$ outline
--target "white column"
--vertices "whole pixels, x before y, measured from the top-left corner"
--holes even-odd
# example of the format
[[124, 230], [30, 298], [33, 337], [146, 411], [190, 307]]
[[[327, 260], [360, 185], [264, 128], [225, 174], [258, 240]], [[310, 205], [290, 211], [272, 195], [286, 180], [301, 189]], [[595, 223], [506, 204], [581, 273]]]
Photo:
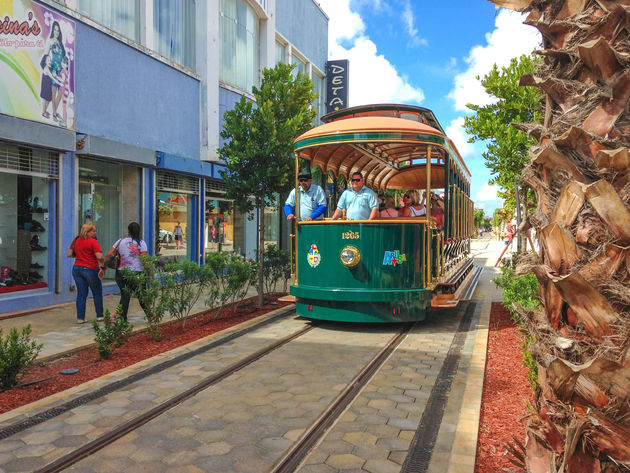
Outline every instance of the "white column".
[[201, 92], [200, 96], [201, 104], [201, 118], [200, 122], [201, 130], [201, 159], [207, 161], [218, 161], [218, 155], [217, 150], [219, 146], [219, 63], [220, 59], [219, 52], [219, 0], [202, 0], [197, 2], [197, 14], [196, 29], [197, 33], [196, 54], [197, 73], [201, 76]]
[[153, 0], [140, 0], [140, 7], [139, 15], [140, 19], [140, 43], [149, 49], [155, 50], [154, 37], [154, 7]]
[[275, 18], [276, 0], [267, 0], [266, 10], [267, 18], [261, 18], [260, 25], [260, 65], [261, 71], [265, 68], [274, 67], [275, 63]]

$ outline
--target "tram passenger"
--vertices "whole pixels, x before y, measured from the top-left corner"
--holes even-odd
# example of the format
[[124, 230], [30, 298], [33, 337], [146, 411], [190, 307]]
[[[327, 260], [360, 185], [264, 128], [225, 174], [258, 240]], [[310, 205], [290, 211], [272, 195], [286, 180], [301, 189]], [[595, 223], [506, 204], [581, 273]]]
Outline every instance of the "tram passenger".
[[420, 203], [419, 194], [417, 190], [410, 190], [403, 195], [403, 199], [404, 207], [401, 209], [400, 214], [403, 217], [421, 217], [426, 216], [426, 208], [424, 204], [424, 197]]
[[[299, 201], [300, 205], [299, 214], [299, 220], [309, 221], [317, 219], [322, 219], [327, 207], [326, 204], [326, 197], [325, 193], [321, 187], [312, 183], [312, 178], [311, 171], [307, 169], [302, 169], [298, 175], [299, 185]], [[285, 203], [284, 211], [288, 221], [297, 218], [295, 214], [295, 189], [292, 189]]]
[[379, 218], [395, 218], [399, 216], [399, 212], [396, 208], [394, 196], [388, 195], [385, 198], [384, 208], [379, 212]]
[[346, 210], [347, 218], [351, 220], [372, 220], [378, 216], [378, 209], [379, 205], [376, 193], [370, 189], [364, 186], [364, 178], [361, 172], [356, 172], [352, 174], [352, 188], [344, 191], [338, 202], [337, 207], [332, 217], [333, 221], [340, 218], [343, 210]]
[[444, 222], [444, 204], [441, 196], [431, 193], [431, 216], [436, 219], [437, 227], [439, 229], [443, 228]]

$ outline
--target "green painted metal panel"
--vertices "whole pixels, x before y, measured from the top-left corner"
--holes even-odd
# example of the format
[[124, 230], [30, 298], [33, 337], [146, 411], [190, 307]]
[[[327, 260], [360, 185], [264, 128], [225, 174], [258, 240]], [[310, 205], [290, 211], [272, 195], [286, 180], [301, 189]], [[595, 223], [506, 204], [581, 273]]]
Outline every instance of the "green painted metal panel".
[[422, 301], [412, 304], [407, 304], [399, 306], [385, 303], [368, 303], [328, 301], [315, 300], [317, 301], [298, 300], [296, 304], [297, 314], [310, 319], [339, 321], [343, 322], [378, 323], [407, 322], [425, 320], [427, 309], [430, 303], [430, 299], [427, 301]]
[[[298, 274], [297, 286], [328, 288], [332, 290], [397, 290], [420, 289], [424, 287], [423, 273], [424, 255], [422, 250], [424, 238], [425, 225], [420, 223], [381, 224], [375, 223], [352, 223], [352, 221], [341, 221], [337, 223], [298, 225], [298, 248], [297, 252]], [[340, 253], [345, 246], [354, 246], [360, 251], [361, 259], [358, 265], [352, 268], [345, 267], [340, 259]]]

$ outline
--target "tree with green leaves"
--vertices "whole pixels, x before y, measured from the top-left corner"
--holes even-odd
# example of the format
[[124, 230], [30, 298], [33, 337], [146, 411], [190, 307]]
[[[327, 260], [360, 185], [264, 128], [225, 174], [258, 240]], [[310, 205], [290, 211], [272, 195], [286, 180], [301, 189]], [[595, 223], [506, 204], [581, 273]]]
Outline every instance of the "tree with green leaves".
[[[225, 113], [221, 136], [226, 142], [219, 150], [219, 155], [227, 168], [221, 174], [227, 187], [227, 197], [232, 200], [239, 211], [248, 213], [258, 209], [258, 248], [264, 248], [264, 208], [276, 199], [277, 194], [287, 190], [294, 174], [293, 140], [310, 128], [317, 112], [310, 106], [317, 97], [310, 79], [302, 73], [292, 74], [294, 66], [280, 63], [273, 68], [264, 69], [260, 88], [252, 87], [255, 103], [243, 96], [234, 109]], [[263, 304], [263, 269], [262, 252], [259, 252], [258, 303]]]
[[[486, 165], [492, 172], [491, 184], [496, 184], [500, 187], [499, 196], [504, 199], [508, 208], [515, 209], [518, 200], [526, 207], [528, 198], [523, 192], [522, 171], [529, 162], [528, 150], [537, 140], [511, 125], [515, 123], [534, 123], [542, 121], [541, 91], [535, 87], [519, 85], [521, 77], [534, 72], [540, 60], [532, 55], [524, 55], [512, 59], [509, 66], [499, 69], [495, 64], [493, 68], [481, 81], [487, 93], [495, 99], [491, 104], [482, 106], [471, 104], [466, 105], [476, 114], [465, 117], [465, 130], [471, 137], [470, 142], [485, 141], [488, 149], [482, 154]], [[516, 199], [517, 191], [522, 198]], [[519, 222], [518, 216], [520, 209], [516, 209]]]

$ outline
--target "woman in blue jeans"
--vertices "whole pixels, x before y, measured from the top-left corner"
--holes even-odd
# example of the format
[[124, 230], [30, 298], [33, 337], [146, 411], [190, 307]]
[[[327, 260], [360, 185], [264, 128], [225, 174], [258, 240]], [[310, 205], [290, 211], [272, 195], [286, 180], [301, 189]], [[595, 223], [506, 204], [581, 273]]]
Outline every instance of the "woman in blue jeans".
[[[132, 276], [127, 278], [123, 275], [122, 268], [126, 268], [131, 271], [138, 274], [143, 271], [143, 267], [140, 256], [148, 254], [148, 248], [146, 242], [140, 238], [141, 230], [140, 225], [135, 222], [131, 222], [128, 226], [128, 236], [120, 239], [115, 242], [107, 254], [117, 249], [121, 258], [119, 267], [116, 271], [115, 280], [120, 289], [121, 295], [119, 304], [122, 308], [121, 316], [127, 321], [128, 310], [130, 299], [137, 289], [138, 285], [137, 279]], [[141, 306], [145, 313], [147, 309], [141, 300], [139, 300]]]
[[74, 257], [75, 261], [72, 273], [77, 289], [76, 310], [77, 308], [77, 324], [81, 324], [85, 323], [86, 302], [89, 289], [93, 290], [92, 291], [97, 318], [97, 322], [103, 319], [103, 300], [101, 279], [103, 276], [104, 272], [101, 268], [101, 264], [104, 260], [103, 253], [97, 240], [95, 239], [96, 231], [95, 225], [91, 223], [87, 223], [82, 226], [78, 237], [74, 239], [68, 251], [68, 257]]

